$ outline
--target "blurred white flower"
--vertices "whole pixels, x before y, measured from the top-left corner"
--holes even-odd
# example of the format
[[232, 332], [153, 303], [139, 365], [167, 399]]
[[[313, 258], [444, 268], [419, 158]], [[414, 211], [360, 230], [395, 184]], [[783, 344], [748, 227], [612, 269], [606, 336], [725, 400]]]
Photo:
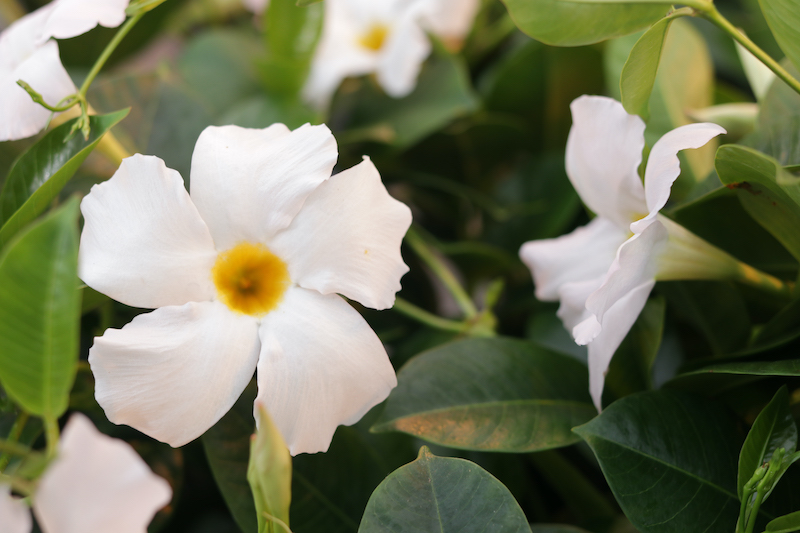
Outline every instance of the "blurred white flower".
[[58, 44], [50, 38], [66, 39], [85, 33], [99, 24], [108, 27], [116, 27], [124, 21], [128, 0], [53, 0], [52, 2], [16, 21], [0, 34], [0, 141], [15, 140], [31, 136], [42, 130], [48, 122], [51, 112], [33, 102], [27, 92], [15, 83], [22, 79], [43, 96], [45, 102], [54, 107], [65, 97], [78, 92], [60, 61]]
[[338, 154], [335, 140], [326, 126], [304, 126], [292, 131], [280, 123], [263, 130], [227, 126], [206, 128], [196, 143], [191, 167], [191, 196], [186, 192], [181, 176], [155, 157], [138, 155], [126, 159], [111, 180], [93, 187], [81, 206], [86, 221], [80, 244], [80, 277], [90, 286], [130, 306], [158, 309], [96, 339], [88, 357], [96, 379], [96, 398], [112, 422], [126, 424], [177, 447], [201, 435], [230, 409], [258, 368], [258, 398], [267, 408], [293, 454], [327, 450], [337, 425], [355, 423], [396, 385], [396, 377], [381, 342], [360, 314], [338, 294], [377, 310], [392, 307], [401, 276], [408, 270], [400, 255], [400, 244], [412, 220], [409, 208], [390, 197], [370, 159], [331, 177]]
[[325, 19], [322, 34], [303, 93], [306, 100], [319, 108], [324, 108], [341, 82], [347, 77], [375, 73], [380, 86], [392, 97], [401, 98], [413, 91], [422, 63], [431, 51], [431, 44], [426, 32], [430, 32], [449, 42], [461, 40], [470, 29], [479, 4], [477, 0], [325, 0]]
[[[146, 464], [126, 442], [106, 436], [97, 431], [89, 420], [81, 414], [74, 414], [65, 427], [59, 445], [58, 454], [41, 478], [33, 498], [33, 510], [39, 525], [44, 533], [145, 533], [155, 513], [170, 501], [172, 492], [167, 482], [152, 472]], [[0, 487], [0, 530], [6, 533], [29, 533], [32, 527], [30, 514], [22, 501], [11, 497], [7, 488]]]
[[642, 158], [645, 124], [638, 116], [627, 114], [621, 104], [607, 97], [581, 96], [571, 104], [573, 122], [566, 148], [566, 170], [570, 180], [586, 206], [598, 215], [589, 224], [561, 237], [524, 243], [519, 254], [533, 274], [537, 298], [544, 301], [561, 301], [558, 314], [579, 345], [588, 344], [591, 397], [599, 411], [605, 375], [612, 356], [638, 317], [656, 280], [730, 278], [739, 268], [736, 260], [659, 213], [668, 201], [672, 184], [680, 173], [678, 151], [702, 146], [726, 131], [718, 125], [707, 123], [682, 126], [664, 135], [651, 149], [642, 185], [638, 171]]

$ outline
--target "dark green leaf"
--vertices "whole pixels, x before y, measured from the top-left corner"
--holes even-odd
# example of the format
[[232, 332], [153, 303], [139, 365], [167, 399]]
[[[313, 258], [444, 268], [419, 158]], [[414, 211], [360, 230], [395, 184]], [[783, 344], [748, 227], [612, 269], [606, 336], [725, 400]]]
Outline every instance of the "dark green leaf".
[[558, 524], [531, 524], [531, 533], [589, 533], [584, 530], [573, 526]]
[[250, 436], [255, 432], [255, 422], [253, 416], [253, 403], [256, 396], [256, 384], [253, 380], [228, 413], [201, 437], [210, 468], [221, 493], [240, 529], [245, 533], [256, 533], [258, 529], [257, 514], [253, 495], [247, 479], [247, 474], [250, 451]]
[[435, 443], [461, 449], [521, 452], [547, 449], [569, 445], [579, 440], [571, 432], [571, 428], [592, 418], [596, 413], [588, 393], [588, 377], [586, 367], [571, 357], [555, 353], [526, 342], [503, 338], [461, 340], [423, 353], [408, 362], [398, 374], [398, 386], [390, 395], [383, 413], [373, 431], [402, 431]]
[[734, 419], [719, 404], [702, 397], [666, 390], [631, 395], [614, 403], [595, 419], [575, 429], [591, 447], [616, 498], [626, 515], [641, 533], [680, 532], [728, 533], [733, 530], [739, 509], [736, 487], [737, 438]]
[[777, 518], [769, 522], [767, 525], [765, 533], [791, 533], [800, 530], [800, 511], [796, 511], [796, 512]]
[[[795, 165], [800, 164], [800, 95], [785, 83], [776, 79], [771, 85], [764, 99], [761, 103], [756, 130], [753, 135], [746, 138], [743, 143], [773, 157], [783, 165]], [[800, 72], [786, 60], [781, 63], [795, 78], [800, 77]]]
[[54, 420], [67, 409], [70, 390], [74, 381], [78, 356], [78, 330], [80, 318], [80, 293], [78, 289], [77, 266], [78, 244], [78, 200], [74, 199], [23, 231], [6, 247], [0, 261], [0, 381], [10, 397], [28, 412]]
[[771, 401], [763, 409], [754, 422], [742, 447], [739, 460], [737, 489], [739, 498], [742, 498], [744, 484], [750, 480], [758, 467], [769, 461], [776, 449], [784, 448], [787, 455], [793, 454], [796, 448], [798, 435], [797, 428], [789, 408], [789, 400], [786, 386], [780, 388]]
[[668, 3], [653, 5], [634, 5], [630, 4], [604, 5], [595, 5], [567, 2], [559, 0], [504, 0], [512, 19], [521, 30], [535, 39], [551, 45], [564, 46], [579, 46], [629, 34], [649, 26], [666, 15], [670, 7]]
[[765, 18], [776, 40], [786, 55], [794, 64], [796, 68], [800, 69], [800, 0], [758, 0]]
[[436, 457], [423, 445], [416, 461], [402, 467], [387, 477], [375, 490], [368, 503], [358, 531], [362, 533], [393, 532], [459, 532], [463, 533], [491, 531], [516, 532], [530, 532], [530, 527], [519, 505], [506, 487], [490, 474], [475, 464], [463, 459]]
[[91, 133], [87, 142], [80, 133], [70, 137], [69, 131], [77, 118], [67, 122], [49, 132], [18, 159], [10, 171], [0, 195], [0, 247], [8, 242], [12, 236], [42, 213], [51, 203], [87, 157], [97, 145], [104, 134], [128, 114], [128, 109], [90, 118]]
[[256, 406], [259, 418], [257, 435], [251, 441], [247, 478], [253, 492], [256, 508], [258, 513], [259, 533], [284, 533], [285, 529], [282, 525], [289, 526], [289, 510], [291, 498], [291, 456], [279, 430], [274, 424], [266, 408], [259, 402]]
[[784, 170], [777, 161], [752, 149], [736, 145], [724, 145], [718, 150], [716, 158], [716, 168], [721, 181], [730, 188], [736, 189], [739, 198], [748, 213], [788, 249], [787, 250], [800, 261], [800, 233], [794, 230], [800, 226], [800, 180]]

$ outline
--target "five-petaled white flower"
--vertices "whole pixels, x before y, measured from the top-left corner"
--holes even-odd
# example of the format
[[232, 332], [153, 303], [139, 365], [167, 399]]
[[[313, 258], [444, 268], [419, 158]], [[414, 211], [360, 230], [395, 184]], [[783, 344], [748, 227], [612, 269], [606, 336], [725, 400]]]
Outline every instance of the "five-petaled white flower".
[[322, 34], [303, 93], [306, 100], [319, 108], [324, 108], [341, 82], [349, 76], [357, 76], [375, 72], [380, 85], [390, 96], [398, 98], [408, 95], [414, 88], [422, 63], [431, 51], [431, 44], [425, 32], [430, 32], [447, 42], [461, 41], [470, 29], [479, 4], [477, 0], [325, 0], [325, 19]]
[[707, 123], [682, 126], [664, 135], [651, 149], [642, 184], [638, 171], [642, 158], [645, 124], [638, 116], [627, 114], [621, 104], [607, 97], [581, 96], [571, 104], [573, 122], [566, 148], [566, 168], [569, 179], [584, 202], [597, 216], [587, 225], [559, 238], [527, 242], [521, 247], [520, 256], [532, 272], [538, 299], [546, 301], [561, 301], [558, 315], [580, 345], [588, 344], [590, 392], [596, 407], [600, 410], [604, 379], [610, 360], [643, 308], [656, 280], [731, 278], [739, 270], [738, 261], [659, 213], [668, 201], [672, 184], [680, 173], [678, 151], [702, 146], [726, 131], [718, 125]]
[[[172, 492], [168, 483], [152, 472], [146, 464], [126, 442], [101, 434], [84, 415], [73, 414], [66, 426], [59, 443], [57, 458], [49, 465], [39, 481], [33, 500], [33, 511], [43, 533], [145, 533], [155, 513], [170, 501]], [[11, 497], [8, 486], [0, 486], [0, 531], [7, 533], [30, 533], [32, 526], [30, 512], [22, 501]]]
[[54, 0], [45, 6], [19, 19], [0, 34], [0, 141], [21, 139], [36, 134], [47, 125], [51, 112], [33, 101], [26, 91], [17, 85], [18, 80], [26, 81], [35, 91], [41, 94], [48, 105], [55, 106], [64, 98], [78, 91], [60, 61], [58, 45], [52, 38], [64, 39], [77, 36], [90, 30], [99, 24], [106, 27], [116, 27], [124, 21], [128, 0]]
[[111, 180], [93, 187], [80, 205], [86, 222], [80, 242], [79, 276], [90, 286], [129, 306], [158, 309], [138, 316], [121, 330], [109, 329], [90, 348], [89, 361], [96, 380], [96, 398], [112, 422], [126, 424], [177, 447], [201, 435], [229, 410], [257, 369], [258, 397], [267, 408], [293, 454], [327, 450], [337, 425], [356, 423], [368, 409], [385, 399], [396, 384], [394, 371], [381, 342], [360, 314], [338, 294], [377, 310], [392, 307], [401, 276], [408, 270], [400, 255], [400, 244], [412, 220], [409, 208], [390, 197], [370, 159], [331, 177], [338, 155], [336, 143], [327, 126], [304, 126], [292, 131], [280, 123], [260, 131], [232, 126], [206, 128], [197, 141], [192, 160], [189, 195], [180, 176], [156, 157], [136, 155], [125, 160]]

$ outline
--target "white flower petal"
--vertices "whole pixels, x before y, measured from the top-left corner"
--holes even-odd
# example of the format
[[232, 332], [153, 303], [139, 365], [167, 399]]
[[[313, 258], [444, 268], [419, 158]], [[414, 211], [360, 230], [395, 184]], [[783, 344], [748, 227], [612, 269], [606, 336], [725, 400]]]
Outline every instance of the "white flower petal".
[[323, 182], [329, 178], [338, 156], [336, 141], [326, 125], [312, 126], [307, 124], [291, 132], [282, 124], [275, 124], [265, 129], [249, 129], [236, 126], [207, 127], [200, 136], [193, 152], [190, 189], [191, 197], [209, 228], [218, 250], [228, 249], [243, 241], [268, 243], [277, 232], [288, 227], [308, 196]]
[[[60, 61], [57, 43], [53, 41], [31, 50], [10, 69], [6, 70], [0, 67], [0, 141], [15, 140], [32, 136], [44, 129], [50, 119], [51, 112], [33, 101], [26, 91], [16, 84], [17, 80], [23, 80], [43, 96], [44, 101], [53, 106], [59, 103], [65, 96], [78, 92]], [[6, 50], [12, 44], [10, 40], [0, 43], [0, 56], [9, 61]], [[10, 28], [2, 37], [12, 29]]]
[[265, 405], [293, 455], [327, 450], [336, 427], [341, 424], [349, 425], [355, 423], [371, 408], [385, 399], [396, 384], [396, 376], [382, 344], [365, 320], [337, 294], [324, 296], [314, 291], [295, 287], [288, 290], [279, 308], [264, 317], [259, 332], [263, 344], [258, 366], [258, 400]]
[[91, 287], [129, 306], [152, 308], [211, 300], [215, 294], [210, 272], [217, 255], [209, 231], [191, 200], [178, 173], [166, 167], [160, 158], [137, 154], [124, 160], [111, 180], [94, 186], [82, 202], [81, 209], [86, 222], [81, 237], [79, 261], [79, 276]]
[[244, 3], [247, 9], [257, 14], [262, 14], [266, 9], [269, 3], [269, 0], [244, 0]]
[[410, 9], [393, 27], [381, 52], [377, 72], [377, 78], [380, 84], [387, 94], [395, 98], [400, 98], [408, 95], [414, 90], [417, 78], [424, 60], [430, 54], [431, 46], [429, 39], [416, 20], [416, 14]]
[[620, 345], [640, 314], [655, 283], [654, 281], [648, 281], [630, 291], [621, 298], [605, 313], [602, 332], [588, 345], [588, 358], [590, 389], [590, 394], [598, 411], [602, 409], [601, 400], [605, 376], [611, 360], [615, 352]]
[[446, 39], [460, 40], [470, 31], [476, 14], [480, 6], [480, 0], [428, 0], [423, 2], [423, 12], [422, 21], [425, 28], [440, 37]]
[[564, 283], [577, 282], [603, 277], [614, 260], [618, 248], [628, 238], [628, 233], [607, 219], [601, 217], [597, 217], [588, 224], [578, 228], [569, 234], [556, 238], [531, 241], [524, 243], [520, 250], [520, 257], [531, 271], [534, 280], [537, 299], [544, 301], [554, 301], [560, 299], [560, 289]]
[[110, 329], [95, 341], [89, 353], [89, 361], [96, 380], [95, 396], [110, 421], [131, 426], [148, 435], [176, 447], [181, 446], [198, 437], [217, 422], [231, 407], [252, 377], [257, 363], [259, 347], [257, 320], [253, 317], [232, 312], [221, 302], [205, 302], [160, 308], [148, 314], [140, 315], [120, 330]]
[[565, 328], [572, 334], [575, 327], [585, 320], [594, 316], [586, 308], [586, 301], [591, 294], [601, 286], [605, 278], [605, 272], [598, 277], [576, 282], [569, 282], [562, 284], [559, 288], [558, 293], [560, 304], [557, 315], [562, 321]]
[[619, 102], [609, 98], [596, 96], [581, 96], [571, 103], [573, 122], [568, 138], [566, 152], [566, 169], [570, 180], [583, 201], [592, 211], [614, 222], [621, 228], [627, 228], [630, 223], [647, 213], [644, 191], [637, 169], [641, 163], [645, 124], [638, 116], [627, 114]]
[[323, 294], [339, 293], [364, 305], [376, 309], [386, 309], [393, 305], [396, 292], [400, 290], [400, 277], [408, 271], [400, 254], [401, 242], [411, 223], [410, 208], [389, 196], [374, 165], [366, 156], [363, 162], [334, 176], [315, 190], [309, 197], [289, 228], [275, 237], [271, 247], [287, 264], [292, 280], [302, 287], [315, 290]]
[[666, 247], [668, 236], [666, 228], [658, 221], [654, 220], [642, 233], [634, 235], [619, 248], [616, 259], [609, 269], [607, 276], [601, 287], [587, 299], [586, 307], [594, 316], [575, 327], [573, 333], [578, 344], [587, 344], [606, 328], [604, 316], [609, 309], [634, 289], [654, 280], [658, 269], [658, 257]]
[[44, 532], [73, 533], [146, 533], [147, 527], [156, 512], [171, 500], [172, 490], [166, 481], [153, 473], [147, 465], [126, 442], [106, 436], [97, 431], [89, 420], [81, 414], [73, 414], [66, 426], [60, 442], [58, 455], [42, 477], [34, 499], [34, 512]]
[[32, 520], [30, 511], [22, 500], [11, 496], [10, 487], [6, 485], [0, 485], [0, 530], [4, 533], [30, 533], [32, 529]]
[[709, 123], [699, 123], [681, 126], [665, 134], [654, 145], [649, 156], [645, 176], [645, 189], [647, 208], [649, 213], [646, 217], [631, 224], [631, 230], [637, 233], [666, 205], [670, 195], [671, 186], [680, 174], [680, 162], [677, 154], [680, 150], [699, 148], [718, 135], [726, 133], [725, 129], [715, 124]]
[[43, 27], [39, 42], [43, 42], [52, 37], [63, 39], [71, 38], [85, 33], [99, 25], [110, 28], [119, 26], [126, 18], [125, 11], [130, 0], [54, 0], [52, 4], [52, 10]]
[[358, 76], [370, 73], [376, 70], [379, 59], [379, 55], [350, 43], [354, 39], [350, 34], [348, 40], [340, 45], [331, 39], [320, 42], [311, 67], [310, 72], [302, 91], [303, 99], [317, 109], [322, 110], [326, 108], [337, 89], [344, 79], [351, 76]]

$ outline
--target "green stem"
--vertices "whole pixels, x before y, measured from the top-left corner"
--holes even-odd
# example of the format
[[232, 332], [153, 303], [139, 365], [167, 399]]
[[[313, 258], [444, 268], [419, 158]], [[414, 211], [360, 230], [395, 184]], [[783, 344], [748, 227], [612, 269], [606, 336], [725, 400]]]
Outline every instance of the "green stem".
[[451, 294], [468, 319], [475, 317], [479, 313], [471, 299], [448, 267], [433, 251], [430, 247], [423, 239], [413, 226], [408, 231], [406, 235], [406, 241], [417, 254], [441, 281]]
[[764, 492], [758, 491], [749, 516], [750, 516], [745, 533], [753, 533], [754, 527], [757, 520], [758, 513], [764, 496]]
[[45, 417], [44, 420], [44, 424], [46, 440], [47, 459], [52, 459], [56, 454], [60, 435], [59, 432], [58, 422], [56, 418]]
[[697, 5], [690, 5], [701, 12], [704, 17], [716, 25], [731, 37], [738, 42], [755, 56], [781, 79], [789, 85], [796, 92], [800, 93], [800, 82], [796, 79], [776, 61], [760, 48], [742, 32], [735, 27], [723, 16], [719, 12], [711, 2], [698, 2]]
[[3, 471], [9, 463], [11, 454], [15, 455], [19, 455], [19, 448], [25, 449], [24, 453], [27, 454], [27, 448], [19, 447], [17, 443], [27, 421], [29, 417], [28, 413], [22, 410], [13, 424], [6, 441], [0, 441], [0, 450], [3, 452], [0, 455], [0, 471]]
[[34, 485], [32, 482], [12, 476], [8, 476], [4, 474], [0, 474], [0, 484], [10, 486], [16, 492], [25, 496], [30, 496], [34, 491]]
[[96, 77], [111, 55], [123, 39], [133, 27], [144, 15], [144, 10], [129, 18], [105, 48], [101, 55], [97, 60], [84, 81], [78, 93], [80, 98], [84, 102], [89, 87]]
[[5, 454], [21, 457], [29, 454], [31, 450], [25, 446], [11, 441], [6, 441], [0, 440], [0, 450]]
[[795, 284], [790, 282], [785, 282], [775, 277], [765, 273], [753, 267], [743, 263], [739, 263], [739, 268], [737, 274], [736, 280], [742, 283], [788, 299], [792, 299], [795, 289]]
[[398, 297], [395, 301], [393, 309], [406, 316], [433, 328], [452, 332], [463, 333], [468, 329], [468, 325], [462, 322], [445, 319], [431, 313], [403, 299]]

